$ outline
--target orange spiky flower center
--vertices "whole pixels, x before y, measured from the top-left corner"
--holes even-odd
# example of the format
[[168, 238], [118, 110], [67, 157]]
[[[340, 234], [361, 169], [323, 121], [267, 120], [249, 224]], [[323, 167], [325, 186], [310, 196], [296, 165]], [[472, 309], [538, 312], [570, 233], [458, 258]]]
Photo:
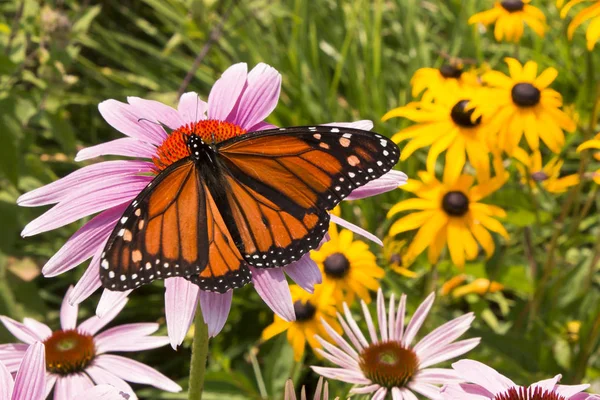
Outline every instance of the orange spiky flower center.
[[53, 373], [61, 375], [67, 375], [84, 371], [96, 356], [96, 348], [92, 335], [85, 334], [73, 329], [55, 331], [49, 338], [44, 341], [45, 349], [47, 371]]
[[192, 154], [187, 144], [188, 139], [191, 135], [195, 135], [201, 138], [205, 143], [217, 143], [246, 133], [246, 130], [228, 121], [210, 120], [203, 120], [182, 126], [171, 132], [167, 138], [157, 149], [156, 156], [152, 158], [158, 173], [176, 162]]
[[372, 344], [362, 350], [360, 357], [359, 365], [362, 371], [368, 379], [381, 386], [388, 388], [398, 387], [399, 388], [406, 386], [418, 371], [419, 361], [414, 351], [404, 346], [399, 341], [387, 341]]

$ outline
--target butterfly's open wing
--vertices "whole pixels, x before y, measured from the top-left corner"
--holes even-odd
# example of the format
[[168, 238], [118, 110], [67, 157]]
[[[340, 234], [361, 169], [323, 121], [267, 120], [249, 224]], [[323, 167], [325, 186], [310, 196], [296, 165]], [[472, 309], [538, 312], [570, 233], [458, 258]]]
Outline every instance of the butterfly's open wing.
[[391, 170], [399, 159], [399, 150], [393, 142], [382, 136], [371, 132], [348, 128], [327, 126], [283, 128], [250, 133], [219, 143], [217, 147], [220, 161], [226, 166], [224, 176], [227, 186], [227, 205], [220, 205], [228, 228], [233, 233], [246, 260], [254, 266], [262, 268], [283, 266], [299, 258], [318, 244], [328, 229], [329, 211], [355, 189]]
[[100, 277], [104, 287], [116, 291], [132, 289], [157, 279], [162, 279], [173, 276], [187, 276], [202, 272], [207, 265], [209, 255], [205, 188], [200, 183], [199, 173], [193, 161], [189, 159], [183, 159], [164, 170], [136, 197], [126, 210], [107, 241], [100, 263]]

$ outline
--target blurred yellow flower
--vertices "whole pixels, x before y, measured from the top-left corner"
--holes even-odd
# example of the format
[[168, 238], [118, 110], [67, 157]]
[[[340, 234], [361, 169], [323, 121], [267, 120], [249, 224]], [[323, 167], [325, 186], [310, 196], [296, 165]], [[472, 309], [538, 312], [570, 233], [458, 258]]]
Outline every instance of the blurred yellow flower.
[[479, 86], [479, 81], [477, 75], [469, 71], [465, 71], [462, 65], [445, 64], [439, 68], [421, 68], [416, 71], [411, 80], [412, 91], [412, 95], [415, 99], [424, 91], [422, 101], [428, 102], [448, 93], [453, 93], [461, 90], [466, 87]]
[[545, 16], [541, 10], [529, 4], [531, 0], [508, 0], [504, 1], [497, 1], [492, 9], [478, 13], [470, 17], [468, 21], [469, 24], [475, 24], [480, 23], [486, 26], [495, 23], [494, 36], [497, 41], [501, 41], [505, 38], [507, 41], [518, 42], [522, 37], [524, 30], [524, 24], [527, 24], [538, 36], [543, 37], [545, 32]]
[[462, 285], [467, 279], [467, 275], [462, 274], [454, 277], [447, 281], [442, 287], [440, 291], [442, 295], [448, 295], [452, 292], [452, 297], [457, 298], [470, 294], [477, 294], [482, 296], [488, 293], [495, 293], [504, 289], [504, 286], [500, 283], [483, 278], [478, 278], [469, 283]]
[[489, 125], [483, 123], [479, 112], [473, 108], [470, 101], [474, 95], [474, 91], [463, 88], [463, 90], [450, 92], [437, 98], [435, 102], [416, 102], [391, 110], [382, 117], [384, 121], [393, 117], [403, 117], [417, 123], [396, 133], [392, 138], [395, 143], [399, 143], [405, 140], [410, 140], [402, 150], [400, 159], [404, 161], [418, 149], [430, 146], [427, 159], [427, 170], [433, 174], [437, 159], [441, 152], [446, 151], [444, 174], [444, 180], [455, 180], [461, 173], [468, 157], [469, 161], [477, 171], [478, 178], [483, 181], [490, 177], [490, 168], [489, 151], [485, 138], [491, 133]]
[[389, 236], [384, 239], [383, 256], [385, 260], [389, 263], [391, 269], [395, 272], [407, 278], [414, 278], [418, 276], [417, 273], [408, 269], [414, 260], [409, 259], [406, 255], [407, 243], [405, 240], [395, 240], [393, 237]]
[[466, 281], [468, 275], [462, 274], [453, 277], [447, 281], [443, 284], [440, 290], [440, 294], [444, 296], [448, 295], [456, 288]]
[[[585, 8], [575, 15], [568, 27], [567, 33], [570, 40], [572, 39], [575, 31], [582, 24], [591, 19], [591, 21], [586, 31], [587, 48], [590, 52], [600, 38], [600, 0], [568, 0], [561, 10], [560, 16], [564, 19], [572, 8], [574, 6], [583, 2], [592, 3], [589, 7]], [[557, 7], [561, 8], [563, 6], [564, 0], [557, 0]]]
[[[580, 145], [577, 149], [578, 152], [589, 149], [596, 149], [600, 150], [600, 134], [599, 134], [593, 139], [585, 142]], [[599, 168], [594, 175], [594, 181], [598, 184], [600, 184], [600, 170]], [[600, 153], [596, 153], [594, 156], [596, 159], [600, 161]]]
[[571, 320], [573, 321], [568, 321], [566, 325], [566, 329], [568, 340], [571, 342], [575, 342], [579, 341], [579, 334], [581, 326], [581, 321], [575, 320]]
[[382, 278], [385, 273], [383, 269], [377, 266], [376, 257], [369, 249], [368, 245], [361, 241], [354, 241], [352, 231], [342, 229], [339, 234], [334, 224], [330, 224], [329, 231], [330, 240], [326, 242], [317, 250], [311, 251], [311, 257], [318, 265], [323, 275], [322, 291], [324, 296], [333, 298], [339, 305], [344, 301], [351, 305], [356, 295], [366, 302], [370, 302], [369, 290], [376, 291], [380, 286], [378, 280]]
[[317, 334], [330, 337], [321, 323], [321, 318], [325, 319], [338, 333], [341, 333], [341, 328], [335, 318], [336, 309], [334, 300], [329, 296], [324, 296], [319, 284], [316, 288], [314, 294], [310, 294], [300, 287], [296, 285], [291, 285], [290, 289], [296, 317], [296, 321], [288, 322], [274, 314], [274, 322], [264, 329], [261, 336], [263, 340], [268, 340], [281, 333], [287, 331], [287, 338], [293, 349], [295, 361], [299, 361], [304, 354], [306, 342], [314, 349], [321, 347], [317, 340], [313, 337]]
[[499, 134], [490, 136], [490, 147], [502, 149], [511, 155], [518, 146], [524, 134], [529, 146], [533, 150], [539, 149], [539, 142], [540, 138], [554, 153], [559, 153], [565, 142], [563, 129], [572, 133], [576, 128], [576, 124], [566, 113], [560, 110], [562, 103], [562, 96], [554, 90], [547, 87], [557, 78], [558, 73], [555, 68], [547, 68], [538, 76], [538, 64], [530, 60], [523, 66], [514, 58], [505, 58], [509, 68], [510, 77], [499, 71], [491, 71], [484, 74], [481, 79], [491, 87], [480, 96], [472, 101], [473, 105], [479, 108], [485, 117], [490, 117], [489, 122], [492, 132]]
[[447, 243], [452, 261], [458, 266], [464, 266], [466, 260], [476, 259], [478, 252], [478, 242], [485, 251], [488, 257], [492, 255], [495, 249], [494, 241], [488, 230], [498, 233], [508, 239], [508, 233], [496, 217], [505, 217], [505, 211], [497, 206], [479, 203], [480, 200], [498, 189], [506, 182], [508, 174], [497, 176], [484, 183], [473, 187], [474, 177], [467, 175], [462, 175], [453, 180], [438, 181], [435, 176], [427, 172], [419, 172], [420, 181], [409, 179], [403, 189], [415, 194], [419, 197], [402, 201], [393, 206], [388, 214], [388, 218], [400, 212], [411, 210], [419, 210], [398, 220], [391, 226], [389, 234], [394, 235], [419, 228], [406, 253], [409, 258], [415, 258], [429, 246], [428, 257], [431, 263], [437, 262], [444, 247]]
[[519, 161], [516, 166], [521, 176], [521, 182], [524, 184], [529, 184], [532, 189], [536, 190], [539, 184], [547, 191], [553, 193], [563, 193], [570, 187], [579, 184], [579, 175], [576, 174], [560, 177], [561, 168], [565, 162], [557, 156], [553, 157], [545, 166], [542, 166], [542, 157], [539, 150], [535, 151], [530, 155], [521, 148], [516, 148], [512, 156]]

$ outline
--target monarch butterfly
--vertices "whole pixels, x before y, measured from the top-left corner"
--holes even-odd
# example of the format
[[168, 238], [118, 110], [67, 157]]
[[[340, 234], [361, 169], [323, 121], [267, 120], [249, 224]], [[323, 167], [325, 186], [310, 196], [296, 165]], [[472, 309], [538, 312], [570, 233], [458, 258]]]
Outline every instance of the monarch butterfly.
[[[111, 234], [101, 256], [100, 275], [103, 286], [111, 290], [125, 291], [156, 280], [176, 276], [184, 277], [205, 290], [223, 293], [230, 289], [242, 287], [251, 280], [250, 267], [267, 268], [286, 266], [317, 246], [327, 231], [329, 220], [328, 212], [355, 189], [388, 172], [398, 162], [399, 150], [395, 143], [374, 132], [334, 126], [279, 128], [248, 133], [218, 142], [205, 142], [193, 129], [182, 136], [183, 145], [164, 156], [177, 161], [165, 167], [129, 205]], [[180, 158], [181, 151], [188, 156]]]

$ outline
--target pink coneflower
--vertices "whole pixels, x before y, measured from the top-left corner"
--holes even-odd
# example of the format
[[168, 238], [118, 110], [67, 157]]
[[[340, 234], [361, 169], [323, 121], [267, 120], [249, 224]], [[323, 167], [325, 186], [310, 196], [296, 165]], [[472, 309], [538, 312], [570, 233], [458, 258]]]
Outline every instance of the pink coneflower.
[[[313, 399], [314, 400], [329, 400], [329, 393], [328, 384], [326, 381], [323, 385], [323, 378], [321, 377], [318, 382]], [[285, 385], [284, 400], [297, 400], [293, 383], [292, 379], [288, 379]], [[307, 400], [306, 389], [303, 385], [302, 390], [301, 388], [300, 400]], [[337, 397], [333, 400], [339, 400], [339, 397]]]
[[454, 341], [467, 331], [474, 319], [473, 313], [469, 313], [450, 321], [431, 332], [415, 345], [411, 345], [431, 308], [435, 297], [432, 292], [418, 308], [404, 330], [406, 295], [402, 295], [396, 310], [394, 294], [390, 298], [388, 311], [386, 311], [382, 290], [378, 290], [377, 305], [379, 336], [365, 301], [361, 302], [371, 342], [369, 343], [359, 328], [346, 303], [343, 304], [345, 319], [338, 313], [338, 319], [350, 343], [337, 333], [324, 320], [323, 323], [329, 335], [334, 339], [336, 346], [317, 336], [324, 349], [316, 350], [326, 359], [339, 366], [339, 368], [311, 367], [315, 372], [325, 377], [362, 386], [352, 388], [351, 393], [363, 394], [374, 393], [372, 400], [382, 400], [390, 393], [393, 400], [416, 399], [413, 391], [431, 399], [440, 399], [439, 385], [461, 382], [454, 370], [428, 367], [464, 354], [479, 344], [480, 338], [468, 339], [456, 342]]
[[[99, 213], [76, 232], [46, 264], [41, 272], [47, 277], [53, 277], [69, 270], [91, 258], [88, 269], [76, 286], [69, 299], [72, 304], [78, 304], [100, 287], [99, 266], [102, 251], [111, 232], [127, 206], [146, 186], [169, 159], [168, 135], [163, 126], [176, 130], [190, 125], [202, 130], [203, 125], [217, 122], [226, 127], [229, 136], [275, 127], [263, 121], [276, 106], [280, 94], [281, 76], [273, 67], [260, 63], [248, 73], [246, 63], [239, 63], [228, 68], [214, 85], [206, 103], [191, 91], [182, 96], [176, 109], [155, 101], [129, 96], [128, 104], [110, 99], [99, 104], [99, 111], [108, 123], [127, 137], [83, 149], [76, 156], [77, 162], [105, 155], [132, 157], [138, 160], [106, 161], [87, 166], [57, 181], [23, 195], [18, 200], [18, 205], [26, 206], [56, 205], [26, 226], [21, 235], [29, 236], [52, 230], [94, 214]], [[185, 278], [166, 278], [165, 310], [169, 335], [173, 348], [182, 342], [194, 316], [199, 298], [210, 336], [214, 336], [221, 330], [227, 318], [231, 305], [232, 291], [222, 294], [202, 291]], [[294, 311], [284, 271], [299, 285], [309, 291], [322, 279], [318, 268], [307, 255], [300, 261], [285, 267], [266, 270], [253, 269], [252, 281], [258, 293], [274, 312], [289, 321], [294, 320]], [[398, 171], [391, 171], [385, 176], [354, 191], [347, 199], [356, 199], [391, 190], [406, 181], [406, 176]], [[114, 303], [130, 292], [105, 291], [98, 307], [98, 316], [110, 310]], [[370, 120], [338, 125], [368, 130], [372, 128]], [[348, 227], [348, 223], [332, 216], [332, 221]], [[366, 234], [363, 230], [356, 228], [357, 233]]]
[[[0, 400], [44, 400], [45, 394], [46, 378], [44, 345], [39, 342], [35, 342], [23, 353], [22, 360], [14, 371], [10, 371], [0, 360]], [[16, 372], [16, 377], [14, 381], [11, 372]]]
[[557, 385], [562, 376], [558, 374], [553, 378], [534, 383], [527, 387], [517, 385], [508, 378], [502, 375], [490, 367], [477, 361], [465, 359], [452, 364], [453, 369], [460, 378], [467, 383], [445, 385], [441, 392], [443, 400], [483, 400], [487, 399], [494, 400], [600, 400], [600, 396], [582, 392], [590, 386], [589, 384], [573, 385]]
[[102, 317], [93, 316], [77, 326], [78, 307], [69, 304], [68, 299], [72, 292], [71, 287], [63, 300], [60, 312], [61, 330], [52, 331], [47, 325], [26, 317], [22, 324], [5, 316], [0, 316], [0, 320], [11, 333], [24, 344], [18, 343], [0, 345], [0, 360], [10, 372], [16, 371], [31, 345], [39, 341], [45, 345], [46, 385], [44, 399], [54, 387], [54, 400], [72, 400], [73, 396], [98, 384], [109, 384], [130, 395], [131, 400], [136, 398], [128, 382], [150, 385], [166, 391], [175, 392], [181, 391], [181, 387], [173, 381], [157, 371], [137, 361], [108, 353], [113, 352], [135, 352], [157, 348], [169, 344], [169, 339], [164, 336], [150, 336], [160, 328], [157, 323], [136, 323], [116, 326], [101, 333], [97, 333], [115, 318], [129, 300], [124, 297], [109, 311]]

